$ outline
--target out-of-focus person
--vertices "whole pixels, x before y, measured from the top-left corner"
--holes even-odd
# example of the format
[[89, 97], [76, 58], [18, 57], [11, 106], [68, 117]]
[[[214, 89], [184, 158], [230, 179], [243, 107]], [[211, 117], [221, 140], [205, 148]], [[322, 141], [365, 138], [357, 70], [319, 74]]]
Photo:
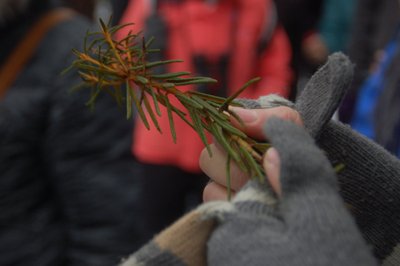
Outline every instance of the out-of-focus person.
[[[356, 58], [364, 60], [370, 63], [368, 70], [364, 69], [365, 65], [361, 64], [356, 77], [355, 84], [360, 86], [357, 89], [355, 86], [344, 103], [343, 112], [345, 107], [354, 109], [351, 115], [350, 124], [356, 130], [375, 141], [400, 158], [400, 96], [399, 89], [400, 75], [398, 72], [400, 61], [400, 1], [388, 1], [386, 2], [375, 2], [376, 6], [370, 6], [370, 8], [374, 7], [383, 16], [387, 17], [380, 27], [385, 30], [386, 35], [379, 31], [374, 36], [381, 35], [380, 41], [387, 40], [382, 49], [376, 40], [372, 39], [365, 43], [366, 48], [360, 48], [365, 51], [369, 48], [373, 52], [370, 54], [365, 54], [362, 58], [359, 50], [355, 54]], [[362, 75], [369, 70], [369, 73], [361, 83]], [[341, 112], [346, 115], [350, 115], [350, 113]], [[344, 115], [341, 119], [348, 119]], [[379, 23], [374, 25], [378, 27]], [[364, 9], [361, 5], [359, 8]], [[372, 23], [373, 18], [370, 18]]]
[[340, 51], [347, 52], [349, 34], [352, 24], [355, 0], [348, 1], [344, 0], [276, 0], [279, 16], [290, 38], [294, 54], [292, 63], [296, 74], [296, 78], [293, 85], [294, 87], [291, 97], [293, 99], [297, 97], [312, 74], [326, 61], [329, 54]]
[[[164, 1], [131, 0], [120, 23], [124, 24], [134, 22], [134, 26], [126, 27], [120, 37], [130, 31], [137, 32], [143, 28], [147, 39], [151, 36], [155, 36], [154, 48], [161, 48], [163, 56], [154, 60], [173, 59], [182, 59], [183, 63], [172, 64], [165, 70], [170, 72], [189, 71], [196, 75], [213, 77], [219, 81], [216, 85], [180, 87], [184, 90], [196, 90], [222, 96], [230, 96], [249, 80], [258, 76], [262, 78], [260, 82], [244, 91], [240, 97], [255, 98], [266, 94], [275, 93], [285, 97], [289, 97], [292, 74], [290, 65], [291, 49], [286, 34], [277, 21], [277, 14], [272, 1], [256, 0], [232, 0], [209, 1], [198, 0]], [[204, 146], [196, 132], [177, 116], [174, 117], [177, 139], [177, 144], [174, 143], [169, 133], [169, 120], [164, 108], [159, 122], [163, 135], [155, 130], [148, 131], [139, 120], [135, 125], [134, 140], [132, 148], [133, 153], [140, 163], [143, 175], [141, 179], [141, 201], [144, 205], [141, 214], [142, 231], [145, 241], [179, 217], [189, 208], [198, 204], [201, 200], [202, 187], [207, 181], [199, 169], [197, 158]], [[177, 101], [171, 100], [173, 105], [178, 105]]]
[[[307, 41], [308, 37], [313, 35], [318, 30], [318, 23], [322, 12], [323, 0], [275, 0], [279, 19], [288, 35], [293, 53], [292, 62], [291, 62], [294, 72], [294, 76], [290, 98], [293, 100], [301, 89], [305, 86], [303, 85], [315, 70], [315, 65], [308, 61], [303, 52], [303, 44]], [[301, 78], [306, 77], [306, 80]]]
[[388, 43], [393, 37], [398, 26], [400, 14], [399, 2], [396, 0], [381, 1], [377, 0], [358, 0], [355, 10], [354, 19], [351, 31], [348, 54], [356, 66], [354, 78], [351, 87], [344, 100], [339, 110], [339, 116], [340, 120], [346, 123], [350, 123], [353, 117], [359, 90], [362, 85], [380, 60], [383, 51]]
[[356, 0], [324, 0], [323, 3], [321, 16], [317, 26], [317, 30], [303, 41], [302, 50], [306, 58], [313, 64], [317, 66], [321, 65], [326, 61], [329, 54], [336, 52], [347, 52], [349, 36], [354, 15], [354, 7], [356, 3]]
[[70, 93], [70, 89], [81, 81], [73, 71], [61, 77], [61, 73], [73, 60], [72, 48], [80, 49], [85, 33], [91, 26], [87, 19], [67, 9], [58, 9], [64, 5], [56, 1], [10, 0], [0, 2], [0, 31], [1, 35], [0, 64], [0, 184], [0, 265], [12, 266], [96, 266], [117, 264], [120, 259], [133, 249], [136, 238], [134, 205], [136, 198], [135, 190], [134, 167], [130, 151], [132, 121], [127, 121], [111, 99], [100, 97], [93, 112], [84, 105], [91, 93], [85, 90]]

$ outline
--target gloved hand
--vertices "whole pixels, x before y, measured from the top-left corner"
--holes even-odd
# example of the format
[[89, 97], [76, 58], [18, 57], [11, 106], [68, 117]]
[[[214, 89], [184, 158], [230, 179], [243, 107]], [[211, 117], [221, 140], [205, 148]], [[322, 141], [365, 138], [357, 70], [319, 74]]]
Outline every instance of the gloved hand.
[[[348, 58], [339, 52], [330, 56], [328, 63], [315, 73], [296, 101], [294, 108], [300, 113], [307, 131], [315, 138], [318, 145], [327, 155], [332, 164], [343, 164], [345, 168], [338, 173], [338, 180], [341, 194], [353, 214], [364, 237], [373, 248], [374, 254], [384, 265], [400, 265], [400, 161], [378, 145], [367, 139], [340, 122], [331, 121], [332, 115], [339, 105], [351, 82], [353, 68]], [[268, 99], [262, 99], [247, 105], [253, 108], [267, 107], [271, 105]], [[282, 99], [273, 101], [276, 106], [280, 104], [292, 106]]]
[[215, 265], [308, 265], [378, 265], [374, 259], [346, 208], [339, 194], [335, 174], [329, 162], [308, 134], [301, 128], [289, 122], [274, 118], [270, 118], [265, 127], [265, 134], [278, 152], [281, 160], [280, 180], [282, 193], [279, 199], [272, 192], [268, 184], [261, 184], [256, 181], [249, 181], [244, 188], [239, 191], [231, 203], [231, 208], [224, 207], [225, 211], [219, 214], [219, 224], [208, 241], [208, 265]]
[[318, 144], [326, 153], [332, 163], [340, 163], [344, 165], [344, 170], [340, 171], [338, 175], [340, 189], [345, 201], [354, 215], [357, 223], [365, 238], [374, 248], [375, 256], [388, 265], [400, 265], [400, 161], [376, 144], [339, 122], [330, 121], [329, 116], [338, 106], [350, 83], [352, 72], [349, 61], [341, 54], [336, 54], [331, 58], [329, 63], [311, 79], [303, 93], [296, 102], [296, 108], [300, 113], [304, 121], [305, 125], [316, 138]]
[[[292, 126], [281, 126], [272, 120], [266, 130], [273, 144], [278, 150], [282, 159], [281, 179], [282, 183], [282, 198], [278, 201], [267, 185], [261, 186], [251, 181], [238, 194], [232, 202], [215, 202], [204, 205], [184, 217], [127, 260], [124, 265], [203, 265], [205, 256], [204, 245], [213, 229], [213, 217], [219, 217], [221, 224], [212, 235], [208, 243], [208, 260], [211, 265], [242, 265], [247, 262], [251, 265], [257, 265], [255, 261], [262, 265], [273, 265], [270, 261], [286, 265], [339, 265], [370, 265], [374, 263], [349, 216], [343, 208], [343, 204], [335, 192], [334, 176], [323, 156], [299, 129]], [[346, 166], [338, 175], [340, 190], [366, 240], [371, 244], [375, 253], [384, 265], [400, 265], [399, 253], [400, 221], [399, 217], [400, 165], [399, 161], [379, 147], [342, 124], [330, 120], [351, 80], [352, 67], [348, 59], [342, 54], [335, 54], [329, 58], [329, 62], [313, 76], [294, 106], [290, 103], [274, 99], [262, 98], [258, 101], [242, 101], [252, 108], [260, 108], [285, 104], [293, 107], [301, 114], [306, 130], [314, 137], [333, 163], [341, 163]], [[308, 155], [299, 152], [300, 161], [289, 159], [297, 155], [290, 151], [299, 149], [303, 142]], [[291, 136], [302, 141], [293, 143], [285, 132]], [[311, 158], [316, 159], [310, 167]], [[299, 165], [307, 165], [305, 170]], [[297, 230], [303, 226], [305, 230]], [[333, 260], [325, 261], [328, 257]]]

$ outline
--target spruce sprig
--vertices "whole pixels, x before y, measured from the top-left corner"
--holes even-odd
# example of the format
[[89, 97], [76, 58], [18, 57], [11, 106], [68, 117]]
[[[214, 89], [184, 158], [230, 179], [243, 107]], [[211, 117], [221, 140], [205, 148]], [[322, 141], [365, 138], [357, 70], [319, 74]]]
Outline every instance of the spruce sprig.
[[[86, 102], [89, 106], [93, 107], [99, 94], [105, 92], [111, 95], [120, 106], [125, 105], [127, 118], [132, 117], [132, 108], [134, 107], [147, 129], [150, 129], [150, 121], [159, 132], [161, 131], [157, 118], [161, 116], [159, 105], [166, 106], [172, 138], [176, 143], [176, 134], [174, 124], [174, 113], [182, 119], [197, 132], [208, 151], [212, 155], [206, 136], [205, 131], [209, 131], [226, 151], [228, 156], [227, 165], [227, 176], [230, 177], [230, 165], [231, 159], [251, 177], [264, 182], [265, 174], [261, 165], [262, 155], [270, 145], [266, 143], [261, 143], [251, 138], [231, 124], [232, 118], [242, 123], [239, 118], [228, 106], [241, 106], [233, 100], [248, 87], [260, 79], [256, 78], [249, 81], [233, 95], [229, 98], [225, 98], [194, 91], [188, 91], [184, 92], [178, 89], [180, 85], [214, 83], [218, 81], [208, 77], [192, 77], [189, 72], [180, 72], [157, 74], [154, 69], [161, 66], [181, 62], [181, 60], [171, 60], [148, 62], [148, 54], [159, 52], [159, 50], [151, 48], [152, 39], [145, 41], [140, 32], [136, 34], [130, 32], [124, 39], [118, 40], [113, 37], [116, 32], [127, 25], [111, 27], [100, 20], [100, 31], [87, 33], [84, 42], [83, 51], [73, 50], [76, 58], [69, 69], [77, 69], [83, 82], [77, 88], [91, 88], [91, 98]], [[183, 105], [183, 110], [171, 104], [170, 97], [174, 97]]]

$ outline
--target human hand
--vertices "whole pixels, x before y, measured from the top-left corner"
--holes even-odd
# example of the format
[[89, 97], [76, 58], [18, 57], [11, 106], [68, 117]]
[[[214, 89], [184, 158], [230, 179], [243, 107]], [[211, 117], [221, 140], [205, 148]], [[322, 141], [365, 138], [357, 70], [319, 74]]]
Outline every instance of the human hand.
[[320, 148], [322, 148], [332, 164], [341, 163], [344, 167], [337, 175], [341, 195], [354, 216], [359, 227], [364, 237], [373, 248], [375, 256], [382, 262], [392, 263], [396, 264], [400, 253], [400, 213], [400, 181], [399, 177], [400, 169], [400, 161], [382, 148], [354, 131], [349, 127], [338, 122], [330, 121], [333, 114], [347, 90], [352, 80], [353, 66], [347, 57], [339, 52], [329, 57], [328, 62], [315, 73], [297, 98], [293, 108], [299, 112], [306, 130], [316, 141]]
[[296, 100], [295, 108], [300, 114], [303, 120], [304, 126], [333, 164], [341, 163], [345, 167], [337, 175], [341, 195], [352, 213], [364, 237], [373, 249], [375, 256], [382, 262], [396, 264], [400, 255], [400, 192], [400, 181], [399, 177], [400, 169], [400, 161], [379, 146], [340, 122], [330, 121], [330, 117], [339, 104], [351, 83], [353, 72], [353, 66], [347, 57], [339, 52], [329, 57], [328, 63], [318, 70], [312, 77]]
[[[328, 58], [328, 62], [315, 73], [306, 86], [294, 104], [284, 100], [264, 101], [270, 96], [264, 96], [257, 100], [245, 100], [242, 104], [248, 108], [266, 108], [274, 106], [279, 106], [265, 110], [258, 109], [251, 111], [247, 110], [243, 110], [242, 114], [238, 113], [245, 122], [245, 127], [242, 131], [255, 138], [264, 139], [261, 128], [263, 124], [272, 116], [276, 116], [303, 125], [312, 137], [317, 139], [325, 126], [329, 121], [339, 104], [351, 82], [353, 70], [352, 64], [344, 54], [340, 53], [335, 53]], [[212, 159], [203, 151], [200, 157], [200, 166], [206, 174], [210, 176], [212, 181], [204, 190], [203, 197], [205, 201], [226, 198], [226, 176], [225, 169], [221, 165], [225, 165], [226, 159], [226, 153], [216, 144], [210, 145], [214, 155]], [[231, 188], [235, 191], [239, 189], [249, 178], [240, 171], [237, 166], [232, 165], [231, 169], [232, 183]], [[260, 115], [255, 121], [251, 121], [251, 113]], [[291, 108], [282, 106], [281, 105], [291, 106]], [[235, 110], [240, 113], [240, 108]], [[273, 157], [274, 151], [270, 151]]]
[[[204, 201], [220, 200], [227, 199], [227, 180], [225, 168], [220, 166], [225, 164], [227, 157], [226, 152], [217, 143], [209, 145], [213, 155], [210, 157], [206, 149], [202, 151], [199, 162], [200, 166], [204, 173], [210, 177], [211, 181], [204, 189], [203, 194]], [[262, 129], [265, 123], [272, 117], [278, 117], [288, 121], [291, 121], [299, 125], [303, 124], [298, 112], [288, 107], [283, 106], [267, 109], [254, 109], [232, 108], [243, 121], [243, 126], [234, 121], [232, 122], [248, 135], [256, 139], [265, 140]], [[263, 165], [269, 182], [276, 193], [280, 193], [280, 186], [278, 181], [280, 160], [278, 154], [274, 148], [270, 148], [267, 152], [264, 158]], [[231, 187], [233, 194], [237, 191], [248, 181], [250, 177], [240, 170], [236, 164], [232, 161], [231, 168]]]
[[228, 266], [243, 265], [277, 265], [377, 265], [355, 224], [338, 193], [335, 173], [327, 159], [304, 129], [287, 121], [272, 117], [265, 123], [264, 132], [282, 160], [277, 168], [275, 194], [271, 192], [270, 186], [257, 180], [250, 180], [233, 198], [231, 202], [219, 201], [210, 202], [203, 206], [210, 206], [214, 209], [209, 213], [218, 219], [218, 225], [208, 241], [207, 246], [208, 265]]

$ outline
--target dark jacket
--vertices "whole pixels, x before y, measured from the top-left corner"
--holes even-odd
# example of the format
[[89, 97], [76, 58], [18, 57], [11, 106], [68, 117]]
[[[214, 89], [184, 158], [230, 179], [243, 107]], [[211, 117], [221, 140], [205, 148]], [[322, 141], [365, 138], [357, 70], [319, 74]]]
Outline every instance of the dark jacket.
[[[89, 95], [89, 89], [70, 94], [70, 88], [80, 81], [74, 72], [61, 77], [59, 73], [71, 63], [72, 57], [71, 48], [81, 48], [84, 34], [91, 24], [77, 16], [58, 25], [45, 36], [38, 49], [15, 83], [0, 102], [0, 265], [13, 266], [114, 265], [124, 256], [133, 251], [135, 242], [135, 217], [134, 213], [135, 193], [134, 165], [130, 150], [132, 122], [125, 119], [122, 111], [118, 109], [109, 97], [99, 98], [96, 108], [92, 113], [85, 105]], [[28, 14], [14, 31], [15, 43], [27, 27], [34, 20]], [[10, 52], [2, 46], [0, 59]], [[4, 27], [0, 32], [8, 30]]]

